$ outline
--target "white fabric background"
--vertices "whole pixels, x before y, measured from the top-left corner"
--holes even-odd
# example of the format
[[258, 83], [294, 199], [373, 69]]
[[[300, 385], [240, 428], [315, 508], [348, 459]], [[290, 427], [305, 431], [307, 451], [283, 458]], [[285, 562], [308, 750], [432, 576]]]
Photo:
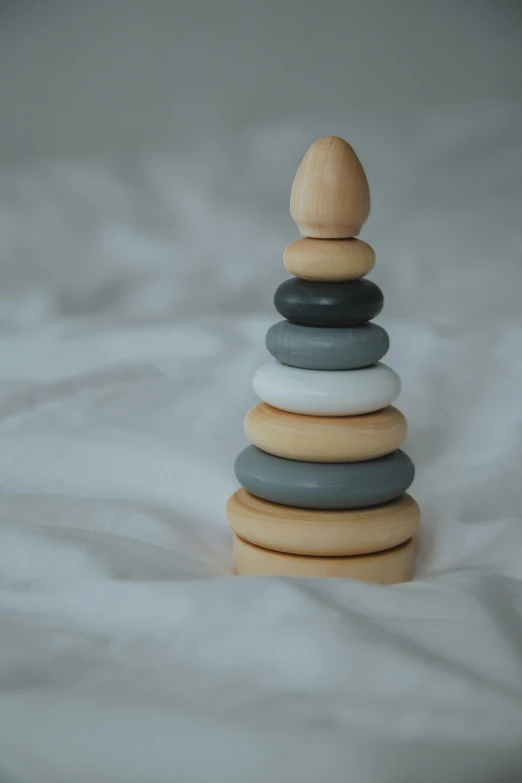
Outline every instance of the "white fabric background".
[[[355, 7], [356, 28], [342, 31], [354, 44], [366, 14], [384, 51], [389, 23], [397, 29], [413, 18], [415, 51], [380, 60], [367, 104], [357, 84], [353, 86], [354, 109], [336, 106], [327, 84], [337, 57], [356, 67], [336, 37], [331, 60], [311, 61], [318, 84], [326, 85], [322, 113], [305, 107], [300, 72], [287, 79], [288, 112], [278, 105], [282, 92], [268, 73], [260, 82], [250, 118], [247, 97], [227, 105], [230, 128], [217, 109], [205, 136], [196, 115], [211, 99], [204, 93], [194, 109], [187, 97], [186, 139], [170, 147], [159, 138], [174, 121], [157, 96], [142, 109], [139, 102], [158, 83], [149, 70], [126, 108], [120, 65], [110, 59], [98, 93], [87, 91], [83, 56], [121, 30], [115, 10], [73, 16], [70, 48], [79, 58], [55, 69], [77, 92], [59, 80], [46, 108], [36, 97], [40, 70], [21, 67], [38, 42], [62, 39], [65, 11], [14, 20], [0, 64], [19, 75], [0, 89], [7, 112], [0, 186], [0, 615], [0, 783], [143, 783], [309, 781], [384, 783], [520, 781], [522, 771], [522, 540], [521, 499], [522, 288], [520, 208], [522, 150], [517, 82], [521, 70], [506, 3], [497, 16], [482, 3], [461, 12], [436, 5], [420, 20], [407, 2], [381, 26], [371, 17], [386, 6]], [[373, 278], [385, 292], [384, 324], [393, 342], [386, 361], [400, 373], [404, 388], [398, 403], [411, 425], [406, 448], [418, 467], [412, 491], [424, 511], [415, 582], [390, 589], [342, 581], [231, 578], [231, 537], [223, 517], [226, 498], [235, 489], [232, 462], [244, 444], [242, 418], [254, 401], [251, 376], [265, 358], [264, 333], [277, 316], [271, 307], [272, 292], [283, 278], [282, 249], [298, 235], [288, 216], [288, 192], [298, 160], [315, 137], [333, 132], [350, 138], [367, 168], [374, 205], [364, 236], [378, 251]], [[144, 9], [124, 15], [128, 49], [154, 51]], [[272, 56], [283, 64], [299, 51], [302, 28], [282, 44], [274, 31]], [[254, 44], [247, 74], [268, 59], [263, 46]], [[65, 112], [67, 94], [73, 107], [92, 101], [92, 115]], [[308, 37], [324, 33], [319, 16], [308, 19]], [[219, 73], [208, 89], [236, 88]], [[227, 75], [243, 78], [233, 57]], [[157, 4], [152, 32], [164, 25]], [[113, 94], [123, 114], [110, 114]], [[166, 67], [157, 55], [158, 81]], [[74, 40], [74, 23], [86, 33]]]

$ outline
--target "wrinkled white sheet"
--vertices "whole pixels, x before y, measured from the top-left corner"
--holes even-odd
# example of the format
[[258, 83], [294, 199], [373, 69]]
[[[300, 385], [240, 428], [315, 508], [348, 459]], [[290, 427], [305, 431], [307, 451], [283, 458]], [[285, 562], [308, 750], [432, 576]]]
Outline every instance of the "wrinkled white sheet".
[[[374, 278], [384, 289], [387, 309], [379, 321], [389, 330], [393, 345], [386, 361], [401, 374], [404, 389], [398, 403], [411, 424], [406, 448], [419, 470], [412, 491], [424, 510], [415, 582], [390, 589], [350, 582], [230, 577], [231, 542], [223, 507], [235, 485], [231, 463], [245, 443], [241, 419], [254, 400], [250, 377], [265, 357], [263, 333], [276, 316], [269, 305], [272, 291], [283, 277], [281, 250], [297, 235], [289, 220], [282, 228], [253, 203], [215, 198], [211, 184], [227, 166], [226, 154], [202, 160], [148, 159], [123, 172], [98, 161], [52, 161], [11, 167], [1, 176], [2, 270], [0, 357], [0, 780], [4, 783], [259, 783], [270, 781], [384, 783], [520, 781], [522, 773], [522, 526], [520, 511], [522, 351], [520, 228], [513, 210], [513, 149], [492, 143], [512, 116], [496, 112], [494, 125], [477, 133], [470, 107], [438, 121], [439, 146], [427, 148], [424, 134], [392, 143], [389, 168], [374, 178], [374, 213], [364, 235], [379, 251]], [[248, 140], [245, 154], [270, 182], [284, 181], [303, 147], [297, 129], [285, 128], [264, 138]], [[468, 159], [458, 155], [459, 139], [478, 141]], [[472, 184], [483, 175], [490, 184], [486, 194]], [[428, 202], [418, 196], [422, 181], [430, 183]]]

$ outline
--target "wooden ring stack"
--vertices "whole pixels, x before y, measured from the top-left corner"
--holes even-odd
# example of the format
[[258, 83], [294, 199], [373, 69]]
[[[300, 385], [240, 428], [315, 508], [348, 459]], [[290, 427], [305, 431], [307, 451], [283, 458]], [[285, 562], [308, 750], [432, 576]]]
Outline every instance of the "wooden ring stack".
[[408, 581], [413, 575], [414, 541], [420, 519], [419, 507], [407, 491], [414, 478], [413, 463], [400, 448], [407, 434], [406, 418], [392, 404], [400, 393], [400, 378], [381, 360], [390, 346], [387, 332], [370, 321], [381, 312], [384, 297], [378, 286], [363, 277], [375, 266], [375, 251], [357, 237], [370, 212], [370, 198], [366, 175], [352, 147], [339, 137], [325, 137], [312, 144], [300, 165], [293, 184], [289, 209], [303, 237], [289, 246], [284, 253], [284, 265], [294, 276], [276, 289], [275, 308], [286, 319], [269, 328], [266, 343], [273, 360], [259, 369], [254, 377], [254, 389], [262, 401], [246, 415], [245, 430], [251, 444], [236, 458], [235, 471], [242, 488], [229, 499], [226, 518], [234, 533], [234, 573], [312, 577], [341, 577], [382, 584]]

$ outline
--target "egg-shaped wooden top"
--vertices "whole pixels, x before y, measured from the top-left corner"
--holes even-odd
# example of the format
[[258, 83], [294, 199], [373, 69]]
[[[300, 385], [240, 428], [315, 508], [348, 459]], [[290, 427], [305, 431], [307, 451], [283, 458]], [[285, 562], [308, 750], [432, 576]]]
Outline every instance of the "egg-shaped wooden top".
[[333, 135], [318, 140], [309, 148], [300, 165], [293, 183], [290, 201], [290, 212], [302, 235], [306, 237], [330, 239], [352, 238], [358, 235], [369, 214], [370, 208], [370, 198], [368, 182], [363, 168], [352, 147], [342, 139]]

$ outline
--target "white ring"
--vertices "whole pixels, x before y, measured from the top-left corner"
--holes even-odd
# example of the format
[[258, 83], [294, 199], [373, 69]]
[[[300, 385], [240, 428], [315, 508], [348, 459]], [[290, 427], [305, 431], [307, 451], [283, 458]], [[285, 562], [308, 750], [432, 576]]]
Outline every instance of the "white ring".
[[309, 370], [292, 367], [273, 361], [261, 366], [254, 376], [253, 383], [254, 391], [261, 400], [279, 409], [294, 413], [322, 416], [340, 416], [364, 414], [378, 410], [392, 404], [400, 394], [401, 384], [399, 376], [387, 365], [379, 363], [369, 367], [355, 370], [331, 371]]

